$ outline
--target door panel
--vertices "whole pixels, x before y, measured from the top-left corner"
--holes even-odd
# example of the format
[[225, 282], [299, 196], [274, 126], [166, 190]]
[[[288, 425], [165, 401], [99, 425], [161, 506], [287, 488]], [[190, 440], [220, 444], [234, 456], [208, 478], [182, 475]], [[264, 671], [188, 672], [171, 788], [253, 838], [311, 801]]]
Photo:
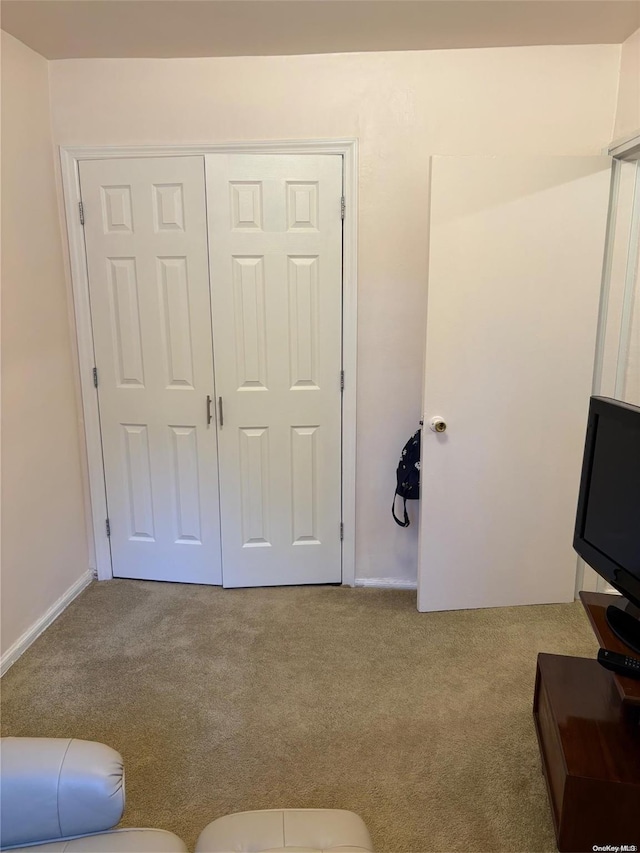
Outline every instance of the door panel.
[[82, 161], [80, 171], [96, 363], [99, 377], [98, 388], [114, 576], [211, 584], [221, 583], [221, 567], [216, 436], [215, 422], [208, 426], [206, 398], [214, 393], [204, 169], [204, 157], [174, 157]]
[[224, 586], [243, 586], [341, 582], [340, 520], [341, 516], [341, 297], [342, 229], [341, 224], [342, 158], [338, 156], [216, 155], [206, 157], [215, 356], [216, 390], [222, 402], [223, 425], [219, 429]]
[[[418, 604], [421, 611], [572, 601], [577, 560], [571, 545], [587, 413], [592, 380], [609, 186], [610, 161], [602, 157], [435, 157], [432, 166], [430, 254], [421, 479], [421, 518]], [[433, 416], [442, 416], [448, 428], [440, 435], [427, 426]]]

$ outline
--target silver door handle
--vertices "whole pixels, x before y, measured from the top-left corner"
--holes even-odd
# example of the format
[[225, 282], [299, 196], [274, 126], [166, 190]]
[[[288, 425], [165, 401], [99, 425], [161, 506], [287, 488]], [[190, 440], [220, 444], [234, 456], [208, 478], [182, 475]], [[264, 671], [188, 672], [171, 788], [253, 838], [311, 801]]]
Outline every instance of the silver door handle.
[[210, 395], [207, 395], [206, 401], [207, 413], [207, 425], [210, 425], [212, 421], [212, 412], [211, 407], [212, 403], [212, 399]]
[[219, 422], [221, 429], [223, 426], [224, 421], [223, 414], [223, 400], [221, 395], [218, 399], [219, 417]]

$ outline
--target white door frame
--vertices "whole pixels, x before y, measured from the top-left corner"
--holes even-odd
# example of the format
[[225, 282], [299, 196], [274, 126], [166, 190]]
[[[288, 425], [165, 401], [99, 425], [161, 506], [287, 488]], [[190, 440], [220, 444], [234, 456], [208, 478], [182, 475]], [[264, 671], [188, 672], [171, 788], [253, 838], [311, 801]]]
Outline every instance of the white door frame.
[[[640, 219], [640, 131], [613, 142], [603, 153], [613, 157], [605, 253], [603, 263], [601, 296], [598, 323], [592, 391], [592, 395], [617, 396], [628, 353], [628, 336], [631, 306], [637, 271], [638, 245], [638, 231], [637, 224]], [[612, 260], [620, 189], [621, 169], [623, 163], [635, 163], [635, 186], [633, 202], [632, 222], [630, 226], [626, 273], [623, 281], [617, 283], [623, 287], [623, 313], [620, 336], [613, 343], [616, 352], [615, 387], [603, 383], [603, 367], [607, 346], [607, 324], [612, 285]], [[620, 594], [579, 557], [577, 563], [575, 596], [582, 590]]]
[[358, 139], [316, 139], [157, 146], [85, 146], [60, 147], [61, 172], [68, 240], [78, 353], [93, 535], [93, 557], [98, 580], [113, 578], [110, 547], [106, 532], [107, 506], [98, 403], [93, 374], [95, 364], [84, 234], [79, 215], [80, 190], [78, 161], [92, 159], [188, 156], [219, 153], [280, 154], [340, 154], [343, 159], [343, 193], [345, 200], [343, 232], [343, 291], [342, 363], [345, 379], [342, 407], [342, 516], [344, 527], [342, 546], [342, 584], [355, 586], [355, 519], [357, 304], [358, 160]]

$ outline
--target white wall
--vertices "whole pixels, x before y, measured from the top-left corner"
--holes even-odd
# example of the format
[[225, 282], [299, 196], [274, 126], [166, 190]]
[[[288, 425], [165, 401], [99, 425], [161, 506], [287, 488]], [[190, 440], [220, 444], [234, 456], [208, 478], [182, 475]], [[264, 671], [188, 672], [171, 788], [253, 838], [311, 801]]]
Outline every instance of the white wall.
[[357, 530], [357, 575], [362, 578], [389, 577], [415, 579], [417, 567], [417, 522], [405, 531], [395, 526], [390, 513], [397, 459], [403, 443], [417, 427], [420, 416], [426, 303], [429, 155], [506, 153], [595, 154], [610, 142], [615, 113], [620, 47], [607, 45], [313, 56], [166, 60], [69, 60], [50, 63], [54, 140], [59, 145], [162, 143], [356, 136], [360, 139], [359, 330]]
[[619, 85], [615, 125], [613, 139], [618, 140], [640, 131], [640, 28], [624, 42], [621, 49]]
[[85, 529], [73, 362], [54, 175], [50, 118], [48, 62], [12, 37], [2, 32], [2, 480], [1, 645], [3, 654], [90, 568]]

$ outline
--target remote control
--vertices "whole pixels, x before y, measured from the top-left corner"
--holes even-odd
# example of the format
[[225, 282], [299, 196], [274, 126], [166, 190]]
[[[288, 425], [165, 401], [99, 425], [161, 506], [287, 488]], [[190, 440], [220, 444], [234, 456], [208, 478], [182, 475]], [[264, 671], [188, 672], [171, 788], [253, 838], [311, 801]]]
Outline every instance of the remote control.
[[614, 672], [619, 675], [640, 680], [640, 659], [626, 656], [622, 654], [610, 651], [600, 648], [597, 657], [598, 662], [604, 667]]

